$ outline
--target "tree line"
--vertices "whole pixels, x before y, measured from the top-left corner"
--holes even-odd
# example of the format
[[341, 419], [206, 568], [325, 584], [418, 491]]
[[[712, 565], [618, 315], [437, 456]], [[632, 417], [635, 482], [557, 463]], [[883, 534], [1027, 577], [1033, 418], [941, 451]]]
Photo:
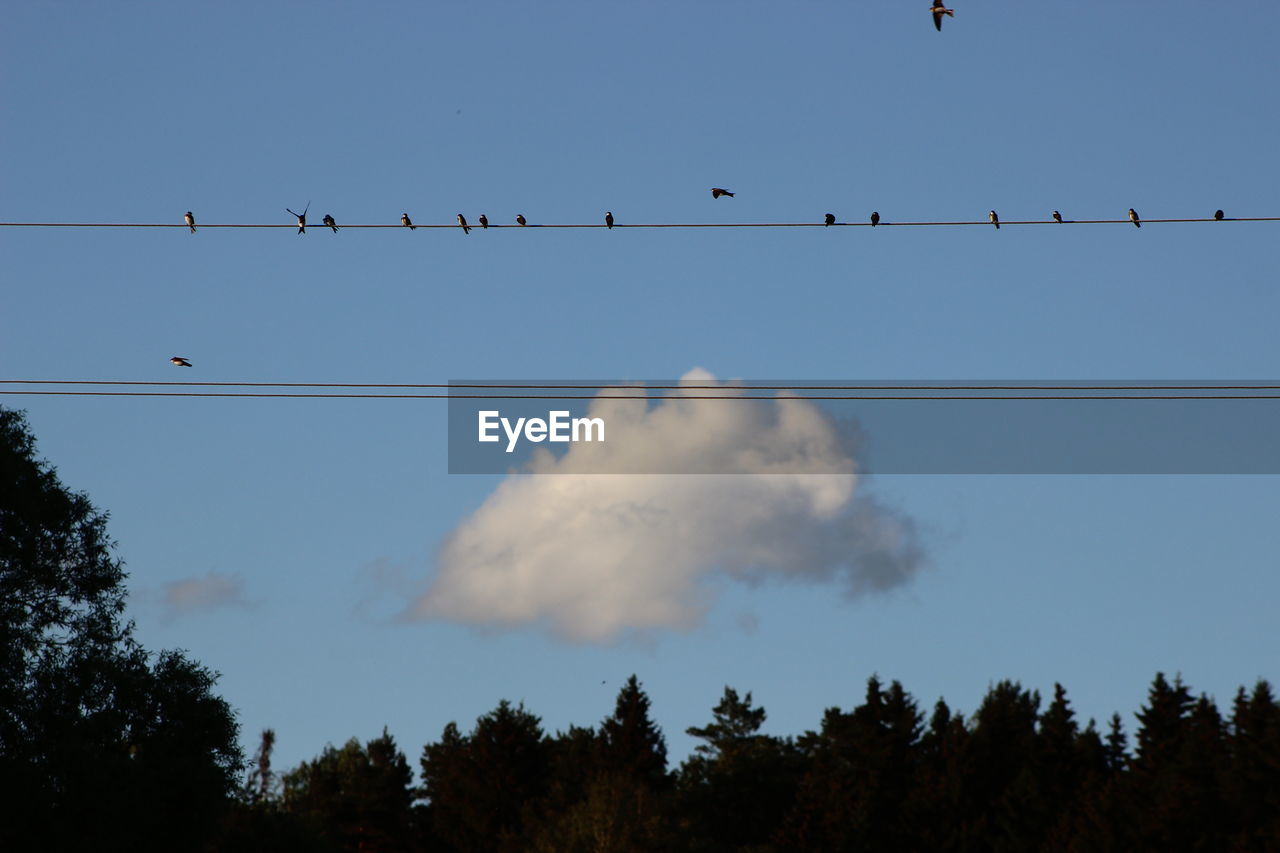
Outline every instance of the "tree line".
[[634, 674], [619, 691], [613, 711], [595, 725], [547, 733], [534, 711], [504, 700], [465, 730], [452, 722], [411, 762], [388, 731], [363, 743], [355, 738], [281, 773], [271, 766], [275, 732], [267, 730], [250, 761], [240, 753], [234, 711], [215, 693], [216, 675], [178, 651], [149, 652], [135, 642], [124, 612], [124, 568], [112, 556], [105, 515], [60, 483], [53, 468], [35, 457], [34, 440], [20, 414], [0, 408], [0, 849], [60, 851], [361, 851], [461, 853], [675, 851], [694, 853], [915, 850], [969, 851], [1280, 850], [1280, 706], [1266, 680], [1238, 690], [1227, 710], [1175, 678], [1155, 675], [1131, 740], [1118, 714], [1101, 729], [1078, 720], [1061, 685], [1048, 700], [1010, 680], [994, 684], [968, 718], [941, 700], [925, 709], [898, 682], [869, 678], [860, 705], [824, 710], [817, 729], [793, 737], [763, 734], [766, 709], [728, 685], [705, 723], [686, 729], [699, 745], [674, 767], [643, 687]]

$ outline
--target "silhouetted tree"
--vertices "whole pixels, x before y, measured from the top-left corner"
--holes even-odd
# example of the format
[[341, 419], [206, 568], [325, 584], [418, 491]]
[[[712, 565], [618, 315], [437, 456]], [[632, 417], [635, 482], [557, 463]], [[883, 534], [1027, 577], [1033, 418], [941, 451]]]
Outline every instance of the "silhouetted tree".
[[234, 716], [225, 702], [211, 693], [217, 676], [175, 651], [152, 657], [132, 639], [132, 624], [122, 620], [125, 575], [106, 533], [107, 515], [96, 510], [85, 495], [67, 491], [49, 465], [35, 459], [35, 443], [20, 413], [0, 408], [0, 790], [6, 791], [10, 817], [0, 821], [0, 850], [191, 850], [212, 835], [226, 808], [241, 764]]

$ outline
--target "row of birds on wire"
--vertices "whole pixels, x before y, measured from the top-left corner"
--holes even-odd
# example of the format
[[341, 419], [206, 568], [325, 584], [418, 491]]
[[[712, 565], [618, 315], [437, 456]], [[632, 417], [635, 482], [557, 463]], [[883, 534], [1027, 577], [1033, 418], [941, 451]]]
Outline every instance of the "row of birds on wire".
[[[296, 217], [299, 235], [306, 232], [309, 203], [300, 214], [287, 207], [285, 211]], [[321, 223], [336, 233], [340, 227], [331, 214], [325, 214]], [[713, 198], [734, 197], [735, 193], [723, 188], [715, 187], [710, 190]], [[459, 213], [456, 218], [458, 226], [468, 235], [473, 228], [463, 214]], [[187, 211], [183, 219], [193, 234], [197, 231], [196, 219], [192, 211]], [[1135, 208], [1128, 208], [1128, 219], [1136, 227], [1141, 228], [1141, 219]], [[411, 229], [417, 229], [407, 212], [400, 217], [401, 226]], [[996, 210], [990, 210], [988, 216], [990, 222], [996, 229], [1000, 229], [1000, 220]], [[823, 225], [828, 226], [840, 224], [833, 213], [825, 213]], [[610, 229], [614, 228], [615, 220], [612, 211], [607, 211], [604, 216], [605, 226]], [[481, 229], [488, 229], [491, 223], [485, 214], [481, 214], [477, 221]], [[881, 217], [878, 211], [870, 213], [869, 222], [872, 227], [881, 223]], [[515, 218], [516, 226], [527, 226], [528, 222], [524, 214], [518, 214]], [[1059, 211], [1054, 210], [1050, 216], [1057, 224], [1066, 222]], [[1212, 217], [1219, 222], [1225, 218], [1223, 209], [1217, 209]]]

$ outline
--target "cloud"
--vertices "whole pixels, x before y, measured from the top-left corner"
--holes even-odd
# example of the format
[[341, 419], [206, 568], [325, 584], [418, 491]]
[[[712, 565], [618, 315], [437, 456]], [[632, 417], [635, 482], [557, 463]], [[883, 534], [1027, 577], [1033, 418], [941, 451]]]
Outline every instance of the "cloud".
[[170, 618], [223, 607], [246, 607], [249, 603], [245, 597], [243, 577], [236, 575], [230, 575], [211, 571], [203, 577], [191, 578], [170, 583], [165, 586], [161, 594], [161, 601]]
[[[838, 584], [850, 595], [888, 589], [908, 581], [923, 565], [924, 553], [911, 520], [859, 492], [855, 465], [833, 423], [810, 402], [744, 403], [689, 399], [678, 392], [660, 402], [596, 399], [589, 415], [606, 419], [607, 442], [573, 444], [561, 458], [541, 451], [530, 465], [539, 476], [511, 475], [449, 535], [439, 550], [437, 575], [405, 613], [409, 619], [439, 619], [510, 628], [539, 623], [573, 642], [604, 642], [630, 630], [694, 628], [713, 602], [713, 578], [722, 577], [753, 583], [778, 580]], [[673, 470], [730, 472], [698, 475], [588, 474], [592, 471]], [[707, 385], [714, 377], [695, 369], [682, 380]]]

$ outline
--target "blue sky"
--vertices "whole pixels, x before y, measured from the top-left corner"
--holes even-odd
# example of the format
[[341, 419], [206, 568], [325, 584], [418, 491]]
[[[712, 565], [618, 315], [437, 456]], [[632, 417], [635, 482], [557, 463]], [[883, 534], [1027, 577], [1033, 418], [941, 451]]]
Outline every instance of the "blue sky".
[[[454, 214], [535, 222], [668, 222], [861, 220], [876, 209], [888, 220], [1030, 218], [1121, 218], [1132, 205], [1146, 218], [1278, 215], [1271, 4], [1072, 4], [967, 2], [935, 33], [925, 3], [269, 4], [26, 4], [9, 10], [0, 37], [0, 220], [138, 222], [289, 222], [286, 206], [348, 222], [452, 222]], [[917, 527], [929, 561], [907, 584], [850, 600], [837, 582], [739, 581], [710, 571], [697, 582], [712, 603], [699, 623], [596, 643], [568, 643], [538, 624], [506, 629], [392, 619], [437, 575], [442, 544], [500, 488], [501, 477], [448, 476], [443, 402], [5, 397], [28, 412], [43, 454], [105, 510], [128, 568], [139, 637], [149, 648], [180, 647], [218, 671], [251, 746], [265, 725], [278, 729], [278, 764], [293, 764], [351, 736], [374, 737], [385, 723], [412, 758], [452, 719], [465, 727], [504, 698], [524, 701], [552, 730], [605, 717], [621, 680], [639, 674], [677, 759], [691, 748], [683, 728], [704, 723], [725, 684], [753, 692], [779, 734], [817, 726], [824, 706], [855, 704], [869, 674], [898, 679], [926, 706], [941, 695], [967, 713], [994, 679], [1015, 678], [1044, 692], [1063, 681], [1083, 718], [1136, 710], [1155, 671], [1174, 672], [1225, 702], [1238, 684], [1278, 678], [1276, 477], [880, 477], [859, 487]], [[835, 380], [1276, 380], [1277, 224], [896, 229], [429, 230], [248, 230], [0, 229], [2, 378], [443, 383], [452, 378], [673, 379], [698, 366], [722, 378]], [[737, 198], [711, 200], [710, 186], [732, 188]], [[176, 377], [170, 354], [196, 364]]]

